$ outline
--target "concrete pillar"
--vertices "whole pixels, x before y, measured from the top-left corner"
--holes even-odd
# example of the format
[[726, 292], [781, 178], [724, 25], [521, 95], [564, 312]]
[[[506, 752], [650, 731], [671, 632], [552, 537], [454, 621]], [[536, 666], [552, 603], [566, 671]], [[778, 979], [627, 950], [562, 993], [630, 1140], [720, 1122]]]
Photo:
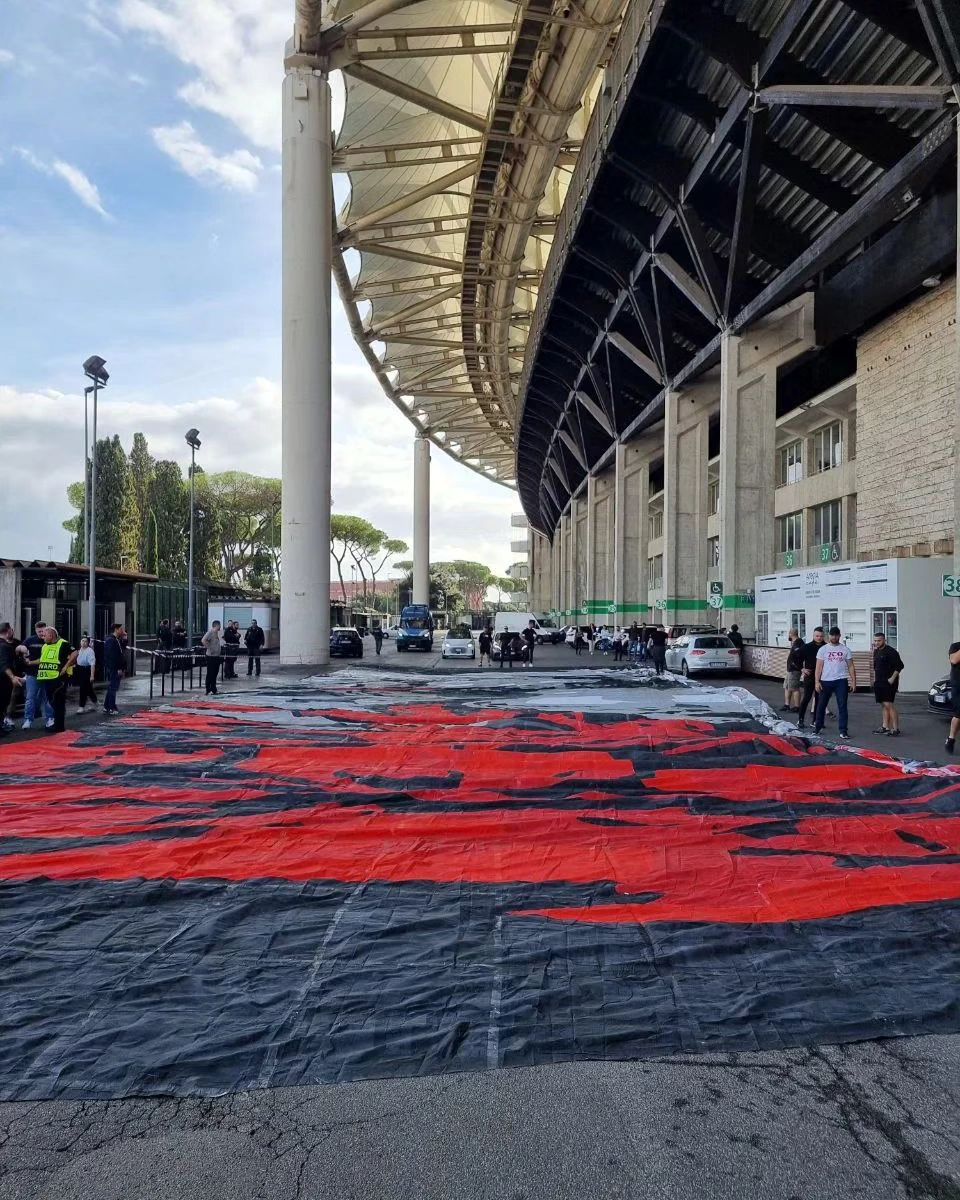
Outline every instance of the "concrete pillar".
[[280, 663], [315, 665], [329, 662], [330, 592], [331, 406], [331, 285], [333, 206], [331, 175], [331, 123], [329, 82], [326, 76], [301, 68], [288, 70], [283, 83], [282, 116], [283, 159], [282, 410], [282, 587]]
[[616, 624], [625, 624], [624, 570], [625, 566], [625, 468], [626, 447], [622, 443], [618, 443], [615, 451], [613, 493], [612, 576], [613, 586], [611, 599], [615, 607], [613, 619]]
[[[954, 506], [955, 510], [954, 531], [954, 574], [960, 574], [960, 115], [957, 117], [957, 153], [958, 217], [957, 233], [956, 282], [955, 362], [954, 439]], [[953, 639], [960, 642], [960, 602], [953, 601]], [[960, 86], [954, 86], [955, 99], [960, 103]]]
[[579, 617], [579, 611], [580, 599], [578, 595], [578, 512], [579, 504], [576, 497], [572, 497], [569, 506], [569, 524], [567, 574], [567, 592], [568, 606], [571, 611], [574, 623]]
[[665, 608], [662, 615], [664, 624], [706, 622], [708, 559], [707, 549], [709, 421], [718, 404], [716, 384], [705, 382], [681, 392], [668, 392], [665, 405], [664, 458], [664, 515], [663, 564]]
[[585, 591], [581, 599], [581, 606], [586, 605], [590, 621], [599, 623], [602, 618], [596, 611], [597, 594], [596, 557], [596, 526], [597, 480], [592, 474], [587, 477], [586, 500], [586, 568]]
[[754, 593], [756, 577], [774, 569], [775, 561], [776, 415], [778, 370], [814, 347], [813, 297], [809, 294], [776, 311], [740, 336], [726, 335], [721, 342], [720, 465], [720, 506], [719, 511], [720, 571], [724, 597], [723, 625], [739, 624], [742, 633], [749, 636], [755, 632]]
[[414, 447], [414, 504], [413, 557], [413, 604], [429, 605], [430, 527], [430, 441], [421, 435], [417, 435]]
[[[623, 446], [622, 475], [620, 489], [623, 517], [621, 534], [618, 542], [623, 593], [617, 610], [625, 624], [642, 623], [648, 619], [649, 474], [654, 445], [646, 441]], [[659, 451], [660, 442], [658, 438], [656, 445]]]

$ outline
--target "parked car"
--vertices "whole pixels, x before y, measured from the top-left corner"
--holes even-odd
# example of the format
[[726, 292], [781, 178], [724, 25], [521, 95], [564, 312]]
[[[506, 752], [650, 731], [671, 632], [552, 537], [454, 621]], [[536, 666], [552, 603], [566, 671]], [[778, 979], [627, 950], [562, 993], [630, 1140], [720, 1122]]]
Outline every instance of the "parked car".
[[685, 635], [706, 634], [712, 634], [717, 635], [718, 632], [716, 626], [691, 624], [692, 625], [676, 625], [669, 627], [667, 631], [668, 637], [668, 646], [677, 641]]
[[462, 625], [445, 631], [441, 647], [441, 658], [463, 657], [472, 659], [476, 659], [476, 644], [469, 627]]
[[952, 690], [949, 675], [933, 682], [928, 692], [928, 707], [933, 711], [944, 717], [953, 717], [952, 697]]
[[685, 676], [700, 672], [713, 673], [720, 671], [740, 671], [740, 652], [725, 634], [685, 634], [666, 649], [666, 667], [672, 671], [678, 671]]
[[336, 627], [331, 630], [330, 639], [330, 656], [358, 657], [363, 658], [363, 644], [360, 634], [355, 628], [341, 627]]

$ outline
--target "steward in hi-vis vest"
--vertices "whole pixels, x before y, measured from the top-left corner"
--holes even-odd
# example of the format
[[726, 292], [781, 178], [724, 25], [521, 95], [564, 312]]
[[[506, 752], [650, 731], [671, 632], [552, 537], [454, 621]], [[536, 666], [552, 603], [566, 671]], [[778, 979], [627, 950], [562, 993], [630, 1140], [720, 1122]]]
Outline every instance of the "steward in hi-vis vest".
[[38, 681], [42, 683], [58, 679], [62, 670], [61, 657], [61, 648], [66, 645], [65, 639], [61, 638], [54, 642], [44, 644], [41, 650], [40, 659], [37, 675]]
[[43, 641], [37, 661], [37, 685], [46, 700], [45, 715], [45, 728], [61, 733], [65, 728], [65, 714], [68, 677], [77, 658], [77, 651], [50, 626], [45, 626], [40, 633]]

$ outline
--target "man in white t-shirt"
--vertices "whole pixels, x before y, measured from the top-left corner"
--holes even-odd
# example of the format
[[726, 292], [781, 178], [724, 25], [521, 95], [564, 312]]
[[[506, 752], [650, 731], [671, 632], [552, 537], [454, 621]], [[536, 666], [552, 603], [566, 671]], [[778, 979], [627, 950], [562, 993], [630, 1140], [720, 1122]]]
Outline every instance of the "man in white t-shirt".
[[849, 740], [848, 727], [848, 696], [851, 690], [856, 690], [857, 685], [856, 672], [852, 653], [846, 645], [840, 644], [841, 630], [835, 626], [829, 630], [829, 641], [818, 650], [815, 673], [817, 700], [815, 723], [815, 733], [819, 734], [822, 730], [829, 701], [832, 695], [836, 698], [838, 716], [839, 736], [841, 740]]

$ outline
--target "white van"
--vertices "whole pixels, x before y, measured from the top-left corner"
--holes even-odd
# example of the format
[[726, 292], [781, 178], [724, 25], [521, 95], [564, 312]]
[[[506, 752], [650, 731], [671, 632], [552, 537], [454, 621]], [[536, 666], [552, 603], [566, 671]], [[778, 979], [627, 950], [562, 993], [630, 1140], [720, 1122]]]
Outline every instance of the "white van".
[[532, 621], [539, 645], [545, 640], [549, 640], [549, 635], [542, 627], [532, 612], [499, 612], [495, 615], [494, 624], [494, 635], [499, 636], [502, 632], [521, 633]]

